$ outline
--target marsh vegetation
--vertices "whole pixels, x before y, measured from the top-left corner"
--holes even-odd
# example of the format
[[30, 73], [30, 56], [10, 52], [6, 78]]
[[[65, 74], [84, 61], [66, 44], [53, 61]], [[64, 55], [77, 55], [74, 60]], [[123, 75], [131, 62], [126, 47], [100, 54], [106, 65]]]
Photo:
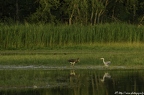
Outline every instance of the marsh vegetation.
[[[122, 94], [134, 92], [140, 92], [144, 91], [143, 63], [144, 61], [144, 27], [143, 4], [144, 6], [143, 0], [113, 0], [89, 0], [36, 0], [25, 0], [21, 1], [17, 0], [6, 0], [1, 3], [0, 24], [0, 95], [109, 95], [118, 94]], [[72, 67], [68, 61], [68, 59], [75, 59], [80, 57], [80, 62], [77, 63]], [[99, 58], [104, 58], [107, 60], [111, 61], [110, 67], [105, 67], [101, 59]]]
[[[139, 27], [131, 25], [127, 25], [122, 26], [118, 24], [104, 24], [106, 25], [88, 26], [62, 26], [40, 25], [20, 25], [6, 26], [8, 25], [1, 26], [0, 43], [1, 41], [0, 47], [1, 51], [0, 52], [0, 94], [5, 95], [17, 95], [15, 94], [28, 95], [32, 94], [39, 95], [89, 95], [93, 95], [97, 94], [100, 95], [104, 94], [111, 95], [117, 91], [139, 92], [144, 90], [143, 83], [143, 67], [144, 58], [143, 60], [144, 53], [143, 36], [143, 27]], [[80, 62], [71, 67], [70, 63], [67, 60], [72, 58], [80, 58]], [[106, 60], [110, 60], [111, 62], [110, 66], [107, 68], [104, 67], [102, 60], [99, 59], [103, 56]], [[109, 89], [112, 85], [113, 87]], [[114, 27], [112, 26], [117, 25]]]
[[32, 24], [4, 25], [0, 25], [0, 49], [41, 49], [46, 48], [50, 49], [54, 47], [61, 47], [66, 46], [81, 45], [88, 44], [88, 45], [92, 44], [109, 43], [143, 43], [144, 41], [144, 28], [143, 26], [139, 27], [135, 25], [126, 24], [122, 23], [115, 23], [107, 24], [109, 23], [105, 24], [100, 24], [92, 26], [90, 25], [86, 26], [80, 25], [70, 25], [72, 26], [66, 25], [60, 25], [56, 26], [51, 24]]

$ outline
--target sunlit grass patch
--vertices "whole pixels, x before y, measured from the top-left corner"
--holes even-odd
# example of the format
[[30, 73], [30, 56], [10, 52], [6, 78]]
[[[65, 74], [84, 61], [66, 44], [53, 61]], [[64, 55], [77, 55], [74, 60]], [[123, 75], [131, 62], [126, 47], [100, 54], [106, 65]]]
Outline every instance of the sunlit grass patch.
[[76, 66], [88, 65], [101, 66], [105, 66], [100, 58], [105, 58], [105, 61], [111, 61], [110, 67], [111, 66], [134, 66], [139, 65], [143, 66], [144, 59], [143, 58], [144, 54], [144, 50], [143, 45], [127, 44], [122, 43], [120, 44], [104, 44], [88, 45], [84, 45], [78, 46], [80, 48], [75, 48], [76, 46], [72, 46], [60, 48], [59, 49], [47, 50], [29, 50], [25, 51], [21, 50], [9, 51], [0, 51], [0, 65], [40, 65], [59, 66], [70, 66], [70, 64], [68, 61], [68, 59], [73, 59], [80, 58], [80, 62], [76, 63]]

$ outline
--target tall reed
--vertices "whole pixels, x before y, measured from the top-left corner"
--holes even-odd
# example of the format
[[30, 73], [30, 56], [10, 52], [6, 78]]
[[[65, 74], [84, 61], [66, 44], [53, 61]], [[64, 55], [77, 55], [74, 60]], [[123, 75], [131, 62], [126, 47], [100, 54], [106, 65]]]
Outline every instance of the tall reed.
[[139, 27], [133, 25], [125, 24], [115, 23], [107, 24], [109, 23], [105, 24], [101, 24], [93, 26], [71, 25], [72, 26], [65, 25], [61, 25], [57, 26], [48, 24], [38, 24], [40, 25], [33, 24], [29, 24], [21, 25], [23, 24], [17, 25], [0, 25], [0, 48], [3, 49], [18, 49], [37, 48], [41, 48], [57, 46], [64, 46], [76, 44], [83, 44], [88, 43], [86, 44], [103, 43], [117, 43], [121, 42], [132, 43], [137, 42], [135, 43], [140, 43], [144, 42], [144, 28], [143, 26]]

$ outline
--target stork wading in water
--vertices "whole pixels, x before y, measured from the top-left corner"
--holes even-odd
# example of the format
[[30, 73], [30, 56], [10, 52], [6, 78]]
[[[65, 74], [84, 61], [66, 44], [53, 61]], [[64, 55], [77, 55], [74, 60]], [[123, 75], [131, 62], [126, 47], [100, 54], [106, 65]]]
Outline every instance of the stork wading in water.
[[68, 62], [70, 62], [72, 66], [74, 66], [76, 62], [77, 63], [81, 61], [80, 60], [79, 58], [75, 59], [69, 59]]
[[99, 58], [102, 59], [105, 66], [110, 66], [108, 65], [112, 62], [109, 61], [106, 61], [105, 63], [104, 58]]

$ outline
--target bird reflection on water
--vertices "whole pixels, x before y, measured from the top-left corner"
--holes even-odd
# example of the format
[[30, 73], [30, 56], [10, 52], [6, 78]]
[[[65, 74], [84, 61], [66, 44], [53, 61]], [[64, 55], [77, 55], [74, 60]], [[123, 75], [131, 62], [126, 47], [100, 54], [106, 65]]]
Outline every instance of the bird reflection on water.
[[73, 70], [70, 71], [70, 76], [75, 76], [75, 71]]
[[107, 79], [110, 79], [111, 77], [112, 76], [108, 73], [106, 73], [103, 75], [103, 79], [102, 77], [101, 82], [103, 82]]

